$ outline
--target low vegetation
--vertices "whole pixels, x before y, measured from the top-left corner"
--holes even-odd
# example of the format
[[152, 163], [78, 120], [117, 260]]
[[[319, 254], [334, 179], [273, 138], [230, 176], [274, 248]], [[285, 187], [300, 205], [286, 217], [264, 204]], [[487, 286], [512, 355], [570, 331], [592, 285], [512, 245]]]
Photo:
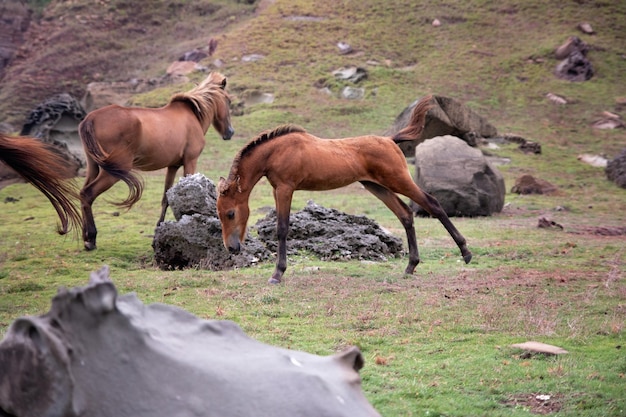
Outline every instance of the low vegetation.
[[[235, 138], [226, 143], [211, 129], [198, 170], [214, 181], [226, 175], [237, 149], [259, 132], [285, 122], [298, 123], [320, 137], [339, 137], [384, 132], [398, 114], [415, 99], [429, 93], [454, 97], [484, 116], [503, 133], [514, 133], [541, 144], [542, 154], [525, 155], [512, 144], [488, 152], [511, 162], [500, 166], [509, 191], [517, 177], [526, 172], [555, 184], [560, 191], [554, 195], [523, 196], [507, 193], [504, 211], [489, 218], [453, 218], [455, 224], [467, 239], [475, 258], [466, 266], [448, 234], [434, 218], [415, 219], [422, 260], [414, 276], [403, 276], [406, 259], [391, 259], [386, 262], [323, 262], [305, 253], [289, 258], [283, 285], [266, 285], [274, 266], [272, 261], [242, 270], [214, 272], [202, 270], [162, 271], [153, 265], [151, 239], [159, 212], [164, 173], [144, 173], [147, 186], [142, 200], [127, 212], [109, 203], [125, 197], [127, 189], [119, 183], [93, 205], [99, 232], [97, 251], [84, 252], [79, 237], [55, 235], [55, 210], [31, 185], [15, 184], [0, 191], [0, 335], [17, 316], [45, 313], [58, 287], [84, 285], [90, 272], [108, 264], [119, 293], [136, 292], [144, 303], [160, 302], [179, 306], [202, 318], [234, 320], [253, 338], [272, 344], [327, 356], [350, 345], [359, 345], [367, 361], [362, 373], [365, 396], [383, 416], [622, 416], [626, 414], [626, 355], [626, 305], [625, 256], [626, 192], [607, 180], [604, 171], [576, 160], [580, 153], [602, 154], [611, 159], [626, 145], [626, 130], [597, 130], [589, 127], [605, 110], [624, 115], [626, 91], [625, 6], [624, 2], [514, 2], [452, 1], [440, 4], [410, 1], [262, 1], [255, 14], [233, 16], [230, 26], [220, 33], [216, 55], [224, 64], [218, 69], [226, 75], [236, 103], [251, 89], [276, 94], [275, 103], [244, 107], [242, 116], [234, 118]], [[353, 214], [366, 214], [399, 238], [405, 233], [390, 211], [357, 184], [343, 189], [324, 193], [296, 192], [293, 210], [301, 209], [308, 200]], [[581, 84], [555, 79], [553, 50], [574, 34], [592, 46], [588, 55], [595, 69], [594, 78]], [[361, 102], [339, 99], [340, 84], [330, 72], [347, 64], [367, 67], [366, 96]], [[264, 179], [251, 196], [252, 224], [274, 206], [270, 186]], [[570, 353], [557, 356], [528, 354], [510, 345], [531, 340], [560, 346]], [[598, 32], [592, 36], [580, 34], [575, 26], [585, 20]], [[569, 104], [560, 106], [546, 99], [548, 91], [568, 98]], [[547, 217], [564, 227], [537, 228], [539, 217]], [[336, 44], [341, 41], [351, 44], [355, 53], [340, 56]], [[154, 92], [148, 98], [155, 105], [171, 94]], [[264, 55], [258, 62], [242, 62], [246, 54]], [[435, 17], [443, 23], [439, 28], [430, 25]]]

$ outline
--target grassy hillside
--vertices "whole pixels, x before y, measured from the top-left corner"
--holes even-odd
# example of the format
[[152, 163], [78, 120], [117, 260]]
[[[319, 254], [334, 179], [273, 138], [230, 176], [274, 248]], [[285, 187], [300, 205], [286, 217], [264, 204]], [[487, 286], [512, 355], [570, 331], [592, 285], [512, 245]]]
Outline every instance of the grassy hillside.
[[[501, 167], [508, 191], [523, 172], [555, 183], [561, 192], [551, 196], [523, 196], [507, 193], [504, 212], [490, 218], [453, 219], [475, 255], [471, 264], [464, 265], [452, 240], [435, 219], [415, 219], [422, 260], [413, 277], [403, 276], [406, 258], [377, 263], [320, 261], [306, 254], [289, 258], [283, 285], [267, 286], [273, 262], [234, 271], [160, 271], [152, 265], [151, 238], [160, 208], [163, 172], [143, 174], [148, 187], [141, 201], [126, 213], [109, 203], [124, 198], [127, 188], [118, 184], [94, 204], [99, 250], [83, 252], [81, 240], [54, 235], [55, 214], [47, 200], [28, 185], [18, 183], [0, 191], [0, 335], [18, 315], [45, 313], [58, 286], [84, 285], [89, 272], [107, 263], [120, 292], [135, 291], [144, 302], [162, 302], [179, 306], [201, 317], [234, 320], [251, 336], [271, 344], [327, 355], [353, 344], [361, 347], [367, 362], [362, 372], [365, 395], [383, 416], [524, 416], [543, 414], [563, 416], [622, 416], [626, 413], [625, 374], [626, 297], [624, 236], [602, 233], [626, 226], [626, 191], [607, 181], [604, 171], [576, 160], [580, 153], [603, 154], [612, 159], [626, 144], [626, 129], [596, 130], [589, 126], [607, 110], [624, 116], [626, 91], [626, 2], [564, 1], [486, 2], [481, 0], [434, 2], [401, 0], [321, 1], [278, 0], [249, 5], [233, 1], [207, 2], [154, 1], [141, 12], [153, 17], [157, 10], [195, 10], [219, 3], [221, 11], [185, 21], [163, 17], [144, 39], [143, 50], [125, 63], [125, 75], [157, 76], [176, 55], [210, 35], [220, 40], [216, 55], [237, 104], [253, 91], [275, 93], [275, 102], [243, 107], [243, 115], [232, 119], [237, 135], [226, 143], [211, 129], [198, 169], [214, 181], [226, 175], [237, 149], [261, 131], [286, 122], [298, 123], [320, 137], [339, 137], [384, 132], [403, 108], [427, 92], [456, 98], [487, 118], [502, 133], [514, 133], [542, 144], [542, 155], [524, 155], [512, 145], [489, 151], [512, 161]], [[401, 238], [402, 226], [383, 205], [357, 185], [322, 193], [296, 192], [294, 210], [312, 199], [318, 204], [370, 217]], [[594, 78], [581, 84], [558, 80], [554, 75], [554, 49], [574, 34], [590, 45], [589, 57], [595, 70]], [[339, 98], [343, 83], [335, 80], [331, 71], [350, 64], [367, 68], [366, 97], [358, 102]], [[525, 355], [509, 345], [531, 339], [564, 347], [570, 353], [557, 357]], [[252, 224], [273, 205], [270, 185], [263, 179], [251, 198]], [[103, 2], [117, 22], [127, 12], [131, 22], [143, 16], [124, 2]], [[173, 91], [168, 89], [133, 98], [133, 103], [151, 106], [162, 105]], [[563, 230], [537, 228], [537, 219], [544, 215], [564, 226]], [[81, 7], [78, 2], [53, 2], [44, 17], [68, 7]], [[585, 36], [575, 28], [582, 21], [590, 22], [597, 34]], [[544, 97], [549, 92], [566, 97], [571, 104], [557, 105]], [[356, 52], [341, 56], [336, 43], [349, 43]], [[90, 49], [108, 57], [114, 51], [105, 45]], [[244, 56], [262, 54], [260, 61], [246, 62]], [[551, 395], [548, 402], [537, 399], [537, 395]], [[443, 23], [439, 28], [430, 23], [436, 18]]]

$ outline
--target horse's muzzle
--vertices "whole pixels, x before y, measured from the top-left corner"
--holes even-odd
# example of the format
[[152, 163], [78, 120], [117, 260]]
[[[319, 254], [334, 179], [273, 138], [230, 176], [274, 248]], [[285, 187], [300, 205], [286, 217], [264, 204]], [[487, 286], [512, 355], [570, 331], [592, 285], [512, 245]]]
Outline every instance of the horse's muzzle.
[[230, 140], [234, 134], [235, 132], [231, 125], [229, 126], [227, 130], [222, 137], [224, 141], [225, 140]]
[[238, 242], [236, 246], [229, 246], [228, 249], [230, 253], [235, 254], [239, 253], [241, 250], [241, 246]]

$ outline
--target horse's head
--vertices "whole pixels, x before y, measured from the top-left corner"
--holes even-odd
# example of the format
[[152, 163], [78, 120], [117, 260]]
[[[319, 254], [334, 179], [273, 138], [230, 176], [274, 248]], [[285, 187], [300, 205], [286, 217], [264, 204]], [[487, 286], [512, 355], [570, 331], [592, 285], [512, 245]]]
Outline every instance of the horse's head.
[[227, 78], [221, 74], [217, 73], [212, 73], [210, 77], [213, 77], [211, 82], [219, 86], [220, 90], [220, 100], [217, 100], [215, 112], [215, 116], [213, 119], [213, 126], [217, 132], [219, 132], [224, 140], [230, 140], [234, 134], [234, 129], [231, 124], [231, 117], [230, 108], [231, 100], [229, 94], [226, 92]]
[[249, 212], [248, 199], [241, 191], [239, 187], [239, 176], [234, 179], [235, 180], [220, 178], [218, 185], [217, 213], [221, 223], [223, 241], [224, 245], [230, 252], [237, 253], [241, 250], [241, 245], [245, 238], [247, 223], [249, 216]]

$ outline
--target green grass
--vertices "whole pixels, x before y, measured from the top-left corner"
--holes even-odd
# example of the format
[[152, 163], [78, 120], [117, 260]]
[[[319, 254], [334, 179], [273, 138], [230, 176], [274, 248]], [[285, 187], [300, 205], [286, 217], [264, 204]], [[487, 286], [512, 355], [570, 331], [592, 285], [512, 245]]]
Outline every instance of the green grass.
[[[625, 378], [626, 297], [624, 236], [593, 235], [592, 227], [623, 227], [626, 223], [626, 192], [607, 180], [603, 170], [585, 165], [575, 158], [581, 153], [617, 154], [626, 144], [626, 131], [594, 131], [589, 125], [605, 110], [624, 114], [616, 99], [626, 96], [624, 42], [626, 6], [622, 3], [570, 2], [494, 3], [476, 0], [438, 4], [404, 1], [378, 1], [314, 2], [278, 0], [251, 19], [239, 19], [221, 36], [218, 53], [235, 100], [251, 89], [277, 94], [275, 103], [244, 108], [244, 116], [233, 118], [236, 136], [226, 143], [211, 129], [198, 169], [214, 181], [227, 174], [233, 157], [248, 139], [281, 123], [298, 123], [320, 137], [337, 137], [384, 132], [406, 105], [427, 92], [454, 97], [489, 119], [501, 133], [515, 133], [542, 144], [542, 155], [525, 155], [512, 145], [489, 152], [512, 160], [500, 168], [509, 191], [517, 177], [526, 172], [555, 184], [561, 192], [553, 196], [521, 196], [507, 192], [504, 212], [488, 218], [453, 218], [475, 256], [466, 266], [450, 237], [435, 219], [415, 218], [422, 262], [411, 277], [404, 276], [406, 257], [382, 262], [324, 262], [305, 254], [289, 257], [284, 285], [267, 286], [273, 262], [233, 271], [162, 271], [154, 267], [151, 239], [160, 208], [163, 172], [144, 174], [147, 186], [142, 200], [129, 211], [122, 211], [105, 200], [120, 201], [127, 193], [120, 183], [94, 203], [99, 249], [93, 252], [83, 252], [81, 240], [55, 235], [55, 210], [32, 186], [17, 183], [0, 191], [0, 335], [20, 315], [44, 313], [59, 286], [85, 285], [90, 272], [108, 264], [119, 293], [136, 292], [144, 303], [159, 302], [179, 306], [202, 318], [234, 320], [253, 338], [276, 345], [327, 356], [350, 345], [360, 346], [367, 361], [362, 373], [364, 394], [383, 416], [530, 416], [534, 412], [521, 398], [548, 393], [560, 406], [557, 416], [621, 416], [626, 414]], [[391, 212], [358, 185], [330, 192], [296, 192], [293, 210], [303, 208], [308, 200], [353, 214], [365, 214], [404, 240], [403, 229]], [[595, 46], [589, 53], [597, 75], [586, 83], [567, 83], [554, 78], [552, 51], [574, 33]], [[343, 65], [363, 65], [370, 71], [364, 84], [370, 94], [357, 103], [340, 99], [331, 71]], [[570, 352], [559, 357], [527, 356], [509, 346], [529, 339], [561, 346]], [[263, 179], [252, 193], [250, 226], [264, 215], [264, 208], [274, 207], [270, 185]], [[136, 103], [159, 103], [171, 95], [167, 88], [134, 98]], [[538, 229], [536, 220], [543, 215], [564, 226], [564, 230]], [[577, 34], [576, 25], [585, 19], [599, 31], [592, 37]], [[545, 99], [546, 92], [563, 95], [574, 103], [559, 107]], [[358, 53], [341, 57], [335, 48], [338, 41], [351, 43]], [[267, 58], [255, 63], [242, 63], [241, 55], [260, 52]], [[313, 86], [321, 79], [332, 89], [332, 95], [322, 94]], [[288, 16], [319, 16], [322, 20], [289, 20]], [[429, 24], [435, 17], [444, 23], [437, 29]], [[3, 203], [7, 197], [20, 198], [16, 203]]]

